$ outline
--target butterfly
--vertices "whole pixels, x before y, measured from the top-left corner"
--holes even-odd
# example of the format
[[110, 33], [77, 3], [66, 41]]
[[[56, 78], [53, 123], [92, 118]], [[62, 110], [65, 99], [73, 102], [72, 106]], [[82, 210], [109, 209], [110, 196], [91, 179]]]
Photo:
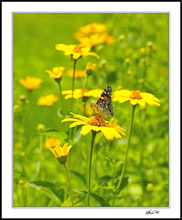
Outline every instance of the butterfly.
[[112, 88], [109, 86], [107, 86], [101, 95], [102, 96], [98, 99], [97, 103], [92, 105], [92, 106], [96, 113], [100, 114], [105, 117], [109, 116], [113, 116], [113, 109], [111, 100], [111, 96]]

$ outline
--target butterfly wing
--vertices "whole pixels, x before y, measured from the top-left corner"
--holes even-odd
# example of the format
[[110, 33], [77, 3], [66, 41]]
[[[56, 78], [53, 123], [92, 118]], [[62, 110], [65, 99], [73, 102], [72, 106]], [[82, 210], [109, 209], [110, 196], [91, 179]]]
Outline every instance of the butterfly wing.
[[111, 100], [111, 96], [112, 88], [109, 86], [106, 87], [106, 88], [101, 95], [101, 96], [98, 100], [96, 104], [98, 112], [99, 113], [103, 115], [104, 116], [113, 116], [113, 109]]

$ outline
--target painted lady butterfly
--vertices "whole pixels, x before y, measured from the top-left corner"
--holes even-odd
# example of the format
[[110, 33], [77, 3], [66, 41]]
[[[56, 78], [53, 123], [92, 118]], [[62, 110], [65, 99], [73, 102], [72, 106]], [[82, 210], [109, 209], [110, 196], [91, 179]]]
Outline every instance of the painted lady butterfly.
[[96, 104], [92, 105], [92, 106], [94, 109], [96, 113], [100, 114], [105, 117], [109, 116], [113, 116], [113, 109], [111, 100], [111, 96], [112, 88], [109, 86], [107, 86], [101, 95], [101, 96], [98, 100]]

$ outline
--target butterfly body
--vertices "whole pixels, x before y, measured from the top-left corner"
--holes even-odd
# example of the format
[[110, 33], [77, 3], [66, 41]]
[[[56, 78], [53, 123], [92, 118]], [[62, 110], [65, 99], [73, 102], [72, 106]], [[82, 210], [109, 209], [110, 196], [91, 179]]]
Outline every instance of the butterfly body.
[[93, 105], [93, 107], [96, 113], [100, 114], [105, 117], [109, 116], [113, 116], [113, 109], [111, 100], [111, 96], [112, 88], [109, 86], [107, 86], [101, 95], [101, 96], [98, 100], [96, 104]]

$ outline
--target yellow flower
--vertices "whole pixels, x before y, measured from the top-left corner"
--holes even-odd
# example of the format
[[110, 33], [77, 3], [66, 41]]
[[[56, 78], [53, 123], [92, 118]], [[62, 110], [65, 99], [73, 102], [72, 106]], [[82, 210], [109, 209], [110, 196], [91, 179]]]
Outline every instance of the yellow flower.
[[83, 57], [85, 60], [87, 56], [94, 56], [98, 58], [100, 57], [94, 52], [90, 52], [89, 53], [90, 49], [89, 47], [83, 47], [76, 45], [68, 45], [62, 44], [58, 44], [55, 46], [56, 50], [58, 50], [66, 53], [63, 54], [66, 55], [71, 55], [74, 60], [76, 60], [82, 57]]
[[48, 149], [53, 147], [61, 145], [62, 142], [58, 139], [54, 138], [47, 138], [47, 139], [44, 146], [46, 147], [44, 148], [48, 148]]
[[[94, 90], [90, 90], [86, 92], [86, 96], [89, 97], [100, 98], [101, 95], [103, 91], [103, 89], [92, 89]], [[85, 92], [84, 95], [85, 97]]]
[[93, 34], [95, 35], [90, 35], [88, 38], [87, 36], [85, 37], [86, 36], [82, 37], [80, 35], [79, 39], [77, 36], [77, 40], [80, 42], [81, 46], [85, 47], [87, 46], [91, 48], [96, 45], [103, 43], [104, 43], [104, 41], [103, 37], [99, 34]]
[[57, 79], [61, 79], [64, 71], [65, 71], [65, 67], [57, 67], [53, 68], [53, 71], [47, 70], [46, 71], [50, 76], [50, 78]]
[[81, 27], [79, 28], [79, 32], [86, 34], [95, 33], [99, 33], [107, 31], [107, 26], [106, 28], [105, 24], [99, 24], [95, 22]]
[[77, 32], [76, 38], [80, 43], [81, 46], [85, 47], [89, 47], [91, 48], [96, 45], [104, 43], [108, 44], [112, 44], [114, 41], [113, 37], [111, 36], [107, 33], [100, 33], [94, 34], [87, 36], [82, 35], [84, 34], [78, 34]]
[[69, 152], [72, 147], [71, 144], [69, 147], [67, 142], [63, 147], [57, 145], [54, 147], [49, 148], [49, 150], [53, 153], [56, 158], [66, 157], [67, 156]]
[[91, 118], [86, 117], [79, 115], [75, 115], [77, 114], [69, 113], [72, 114], [74, 118], [67, 118], [61, 121], [64, 122], [70, 121], [74, 122], [70, 125], [70, 128], [72, 128], [79, 125], [83, 125], [82, 129], [80, 133], [84, 136], [90, 132], [91, 131], [100, 132], [109, 140], [113, 140], [114, 138], [119, 139], [121, 138], [121, 133], [124, 137], [126, 134], [122, 131], [126, 131], [117, 124], [108, 124], [108, 122], [106, 121], [99, 115], [92, 116]]
[[155, 105], [160, 106], [159, 102], [161, 101], [153, 95], [149, 93], [143, 92], [141, 92], [138, 90], [131, 91], [122, 89], [122, 90], [117, 91], [113, 93], [113, 96], [112, 101], [119, 101], [117, 102], [122, 103], [128, 101], [133, 105], [137, 105], [138, 104], [142, 106], [145, 106], [146, 103], [150, 105]]
[[42, 80], [41, 78], [31, 77], [27, 76], [26, 79], [24, 79], [20, 78], [19, 80], [20, 84], [28, 90], [33, 90], [39, 87], [42, 81]]
[[[103, 91], [102, 89], [97, 89], [91, 90], [85, 89], [84, 92], [84, 97], [90, 97], [99, 98]], [[83, 90], [84, 89], [75, 89], [73, 94], [73, 98], [75, 99], [82, 98]], [[72, 90], [65, 90], [61, 92], [63, 93], [61, 94], [66, 95], [65, 98], [66, 99], [72, 98]]]
[[[80, 78], [88, 76], [87, 75], [85, 70], [76, 70], [75, 73], [75, 78]], [[71, 69], [67, 71], [67, 75], [71, 77], [73, 77], [73, 69]]]
[[37, 103], [37, 105], [40, 105], [38, 106], [43, 105], [48, 106], [52, 106], [54, 102], [56, 102], [58, 100], [58, 96], [57, 98], [54, 94], [50, 94], [50, 95], [40, 97]]

